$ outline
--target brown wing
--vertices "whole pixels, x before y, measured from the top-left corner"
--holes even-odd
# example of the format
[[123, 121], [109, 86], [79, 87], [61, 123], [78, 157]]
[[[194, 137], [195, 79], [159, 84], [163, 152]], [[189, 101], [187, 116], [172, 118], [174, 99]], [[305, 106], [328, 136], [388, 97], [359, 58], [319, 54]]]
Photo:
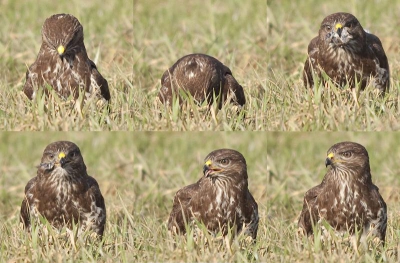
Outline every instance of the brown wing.
[[159, 98], [162, 103], [172, 104], [172, 91], [173, 93], [171, 86], [171, 69], [167, 69], [162, 76], [161, 81], [161, 88], [159, 94]]
[[366, 40], [367, 44], [374, 54], [377, 59], [378, 59], [380, 68], [384, 69], [377, 72], [376, 72], [378, 80], [377, 81], [376, 85], [381, 91], [385, 91], [388, 90], [390, 83], [390, 73], [388, 61], [380, 39], [376, 36], [372, 34], [368, 33], [366, 33]]
[[313, 38], [309, 44], [308, 47], [308, 56], [306, 61], [305, 62], [303, 74], [303, 81], [305, 86], [307, 87], [307, 86], [311, 87], [314, 85], [313, 76], [313, 72], [312, 72], [315, 67], [319, 50], [318, 43], [318, 38], [320, 37], [316, 36], [318, 37]]
[[100, 74], [94, 62], [89, 59], [88, 58], [91, 70], [91, 74], [92, 80], [94, 80], [97, 86], [101, 87], [100, 88], [101, 93], [102, 97], [108, 101], [111, 99], [107, 80]]
[[245, 212], [245, 220], [247, 227], [244, 231], [254, 239], [256, 239], [257, 235], [259, 219], [258, 212], [258, 206], [255, 200], [251, 194], [247, 189], [246, 197]]
[[27, 97], [31, 100], [33, 99], [33, 95], [36, 88], [42, 86], [43, 84], [43, 79], [41, 76], [41, 71], [42, 70], [38, 69], [38, 65], [36, 61], [29, 67], [29, 68], [26, 73], [26, 79], [23, 90]]
[[246, 100], [245, 101], [245, 96], [243, 88], [236, 80], [233, 76], [229, 68], [225, 66], [225, 81], [223, 89], [223, 98], [225, 101], [229, 92], [233, 92], [235, 96], [233, 100], [237, 103], [242, 106], [245, 104]]
[[24, 228], [29, 231], [30, 225], [31, 225], [30, 214], [30, 195], [34, 194], [32, 192], [36, 184], [37, 178], [38, 177], [33, 177], [28, 183], [25, 188], [25, 195], [21, 205], [20, 214], [20, 221], [24, 224]]
[[175, 194], [172, 211], [171, 211], [168, 222], [168, 229], [173, 232], [182, 233], [182, 234], [186, 232], [185, 223], [187, 224], [191, 216], [191, 212], [188, 207], [191, 200], [194, 195], [198, 193], [199, 187], [198, 181], [197, 183], [187, 186], [181, 189]]
[[385, 53], [381, 42], [379, 38], [376, 36], [372, 34], [368, 33], [366, 33], [367, 39], [367, 43], [371, 49], [372, 49], [376, 57], [378, 58], [380, 66], [385, 69], [389, 70], [389, 67], [388, 60]]
[[98, 235], [102, 236], [104, 231], [106, 220], [106, 209], [104, 199], [101, 193], [99, 186], [97, 182], [93, 177], [89, 176], [87, 176], [87, 180], [86, 181], [89, 187], [87, 193], [88, 198], [95, 201], [95, 206], [97, 207], [91, 207], [92, 211], [91, 212], [95, 214], [97, 213], [97, 216], [92, 220], [94, 221], [90, 222], [92, 224], [92, 228]]
[[378, 237], [381, 241], [385, 242], [386, 231], [387, 225], [387, 207], [385, 202], [379, 192], [379, 188], [373, 184], [370, 187], [371, 198], [372, 200], [367, 204], [368, 206], [375, 205], [378, 207], [370, 207], [370, 209], [376, 213], [377, 217], [377, 222], [374, 227], [374, 235]]
[[317, 196], [322, 192], [323, 188], [322, 184], [312, 188], [305, 193], [303, 204], [303, 208], [298, 221], [298, 226], [302, 228], [307, 235], [313, 234], [312, 233], [312, 227], [318, 220], [318, 212], [315, 206], [316, 202]]

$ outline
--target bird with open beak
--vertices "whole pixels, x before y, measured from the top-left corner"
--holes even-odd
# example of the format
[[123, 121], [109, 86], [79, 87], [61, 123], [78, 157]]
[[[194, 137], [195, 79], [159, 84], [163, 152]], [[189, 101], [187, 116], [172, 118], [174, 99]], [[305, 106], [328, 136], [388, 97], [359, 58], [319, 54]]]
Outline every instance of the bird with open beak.
[[212, 152], [206, 157], [203, 167], [203, 176], [197, 183], [184, 187], [177, 192], [174, 199], [173, 206], [168, 223], [169, 230], [176, 233], [185, 233], [187, 224], [192, 225], [196, 221], [204, 223], [208, 230], [213, 233], [218, 233], [220, 230], [225, 236], [228, 232], [228, 228], [233, 228], [233, 234], [239, 233], [243, 230], [248, 235], [255, 239], [257, 234], [258, 224], [258, 206], [248, 188], [248, 184], [247, 167], [246, 162], [242, 154], [232, 149], [220, 149]]

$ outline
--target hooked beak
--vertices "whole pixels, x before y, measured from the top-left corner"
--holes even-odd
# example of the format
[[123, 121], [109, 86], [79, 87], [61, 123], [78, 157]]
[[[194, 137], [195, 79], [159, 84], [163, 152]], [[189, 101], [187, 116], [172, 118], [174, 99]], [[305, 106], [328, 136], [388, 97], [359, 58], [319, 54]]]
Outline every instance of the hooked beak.
[[58, 156], [59, 160], [55, 163], [57, 164], [58, 162], [61, 166], [62, 167], [66, 162], [66, 158], [65, 158], [66, 156], [64, 152], [60, 152]]
[[65, 51], [65, 47], [62, 45], [60, 45], [57, 49], [58, 54], [61, 56], [63, 55]]
[[343, 30], [343, 28], [342, 24], [338, 23], [335, 25], [335, 27], [337, 31], [336, 31], [339, 36], [340, 38], [341, 36], [341, 34]]
[[212, 162], [213, 161], [209, 160], [207, 161], [206, 161], [203, 167], [203, 173], [205, 177], [211, 177], [213, 173], [217, 171], [221, 171], [222, 169], [214, 167]]
[[328, 165], [332, 165], [333, 161], [332, 161], [334, 157], [334, 154], [333, 153], [329, 153], [325, 161], [326, 168]]

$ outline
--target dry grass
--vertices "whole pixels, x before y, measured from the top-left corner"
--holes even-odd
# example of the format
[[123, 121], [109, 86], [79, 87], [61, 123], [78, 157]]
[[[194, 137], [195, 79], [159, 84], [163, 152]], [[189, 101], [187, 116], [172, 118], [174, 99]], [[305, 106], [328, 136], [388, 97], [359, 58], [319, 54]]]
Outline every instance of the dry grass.
[[[282, 1], [268, 1], [268, 33], [268, 68], [266, 89], [269, 104], [268, 117], [270, 130], [285, 130], [318, 131], [328, 130], [339, 131], [367, 131], [396, 130], [400, 128], [399, 117], [400, 113], [398, 108], [399, 100], [399, 41], [400, 37], [397, 30], [391, 29], [397, 27], [398, 21], [397, 15], [400, 9], [400, 4], [389, 1], [374, 1], [362, 2], [354, 0], [347, 1], [344, 5], [331, 2], [322, 2], [314, 0], [308, 0], [300, 2]], [[319, 86], [315, 91], [305, 88], [302, 82], [302, 71], [307, 55], [307, 47], [310, 40], [318, 34], [320, 24], [324, 17], [334, 12], [348, 12], [353, 14], [357, 17], [364, 28], [375, 34], [381, 39], [388, 58], [391, 71], [391, 84], [388, 94], [383, 98], [377, 98], [374, 93], [374, 87], [369, 87], [365, 92], [359, 92], [355, 98], [348, 89], [341, 90], [330, 84], [328, 88]], [[335, 97], [330, 96], [326, 93], [334, 93]]]
[[[84, 262], [89, 261], [119, 262], [174, 261], [208, 261], [219, 262], [223, 261], [340, 262], [398, 262], [400, 237], [399, 196], [399, 153], [391, 146], [399, 144], [400, 136], [392, 133], [207, 133], [93, 133], [71, 133], [0, 133], [0, 140], [9, 142], [0, 147], [0, 164], [2, 177], [0, 177], [0, 230], [0, 261]], [[369, 150], [373, 179], [387, 203], [389, 215], [386, 244], [384, 248], [371, 246], [369, 251], [361, 246], [356, 250], [347, 242], [335, 240], [333, 248], [317, 239], [313, 241], [297, 235], [297, 218], [302, 207], [302, 199], [305, 191], [320, 182], [326, 170], [324, 163], [326, 151], [332, 144], [343, 140], [350, 140], [362, 143]], [[90, 239], [81, 238], [71, 239], [53, 233], [50, 240], [34, 233], [31, 237], [27, 236], [19, 223], [19, 207], [23, 198], [23, 189], [28, 180], [35, 175], [35, 166], [39, 162], [43, 149], [48, 143], [61, 139], [74, 140], [80, 147], [90, 174], [96, 178], [106, 201], [107, 211], [107, 222], [103, 243], [99, 244]], [[249, 187], [259, 206], [260, 221], [257, 241], [253, 246], [240, 238], [229, 241], [221, 238], [214, 239], [208, 236], [196, 242], [191, 234], [183, 237], [172, 237], [167, 230], [166, 223], [172, 204], [174, 193], [180, 188], [196, 181], [201, 175], [203, 159], [212, 150], [223, 147], [234, 148], [243, 153], [247, 160], [249, 176]]]
[[[400, 4], [390, 0], [361, 2], [354, 0], [347, 2], [346, 6], [310, 0], [295, 3], [291, 1], [270, 1], [258, 0], [249, 2], [233, 1], [226, 2], [209, 0], [191, 3], [181, 0], [165, 2], [157, 0], [141, 1], [119, 0], [104, 8], [99, 8], [100, 1], [91, 1], [81, 7], [75, 3], [54, 5], [49, 2], [45, 12], [32, 4], [18, 1], [4, 3], [4, 9], [9, 11], [2, 16], [0, 70], [0, 128], [6, 130], [164, 130], [190, 131], [209, 130], [223, 131], [232, 130], [345, 131], [349, 130], [366, 131], [398, 130], [399, 122], [399, 38], [397, 27], [397, 15], [400, 10]], [[40, 44], [40, 28], [45, 18], [51, 14], [62, 11], [72, 13], [78, 17], [84, 26], [85, 40], [90, 57], [96, 61], [100, 71], [109, 81], [112, 98], [110, 112], [99, 109], [91, 102], [81, 113], [67, 108], [54, 113], [54, 102], [48, 102], [49, 111], [39, 110], [45, 106], [37, 102], [30, 103], [22, 93], [26, 68], [34, 60]], [[346, 11], [355, 14], [365, 28], [379, 36], [382, 41], [388, 57], [391, 70], [391, 84], [389, 92], [384, 98], [376, 98], [372, 86], [354, 96], [348, 89], [339, 89], [331, 85], [311, 90], [304, 87], [301, 78], [308, 43], [317, 33], [320, 22], [326, 15], [338, 11]], [[181, 109], [177, 106], [166, 109], [157, 98], [161, 75], [179, 58], [190, 53], [204, 53], [214, 56], [230, 67], [235, 77], [244, 88], [247, 104], [238, 116], [231, 105], [227, 105], [220, 111], [210, 114], [189, 103]]]

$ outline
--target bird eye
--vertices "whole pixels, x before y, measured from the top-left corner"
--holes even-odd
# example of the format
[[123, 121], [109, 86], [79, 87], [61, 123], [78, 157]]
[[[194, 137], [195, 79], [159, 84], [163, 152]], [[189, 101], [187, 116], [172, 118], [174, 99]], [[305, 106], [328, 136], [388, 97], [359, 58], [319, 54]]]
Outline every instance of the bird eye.
[[331, 31], [332, 27], [330, 25], [326, 25], [325, 27], [326, 31]]
[[49, 156], [52, 160], [54, 158], [54, 154], [50, 154]]
[[348, 23], [345, 25], [349, 28], [352, 28], [356, 26], [357, 24], [357, 22], [356, 21], [352, 21]]
[[352, 152], [349, 151], [341, 153], [342, 156], [348, 158], [352, 156]]
[[69, 154], [70, 157], [74, 157], [78, 154], [74, 151], [73, 151]]
[[223, 159], [219, 160], [219, 164], [220, 163], [225, 165], [229, 163], [229, 160], [227, 159]]

